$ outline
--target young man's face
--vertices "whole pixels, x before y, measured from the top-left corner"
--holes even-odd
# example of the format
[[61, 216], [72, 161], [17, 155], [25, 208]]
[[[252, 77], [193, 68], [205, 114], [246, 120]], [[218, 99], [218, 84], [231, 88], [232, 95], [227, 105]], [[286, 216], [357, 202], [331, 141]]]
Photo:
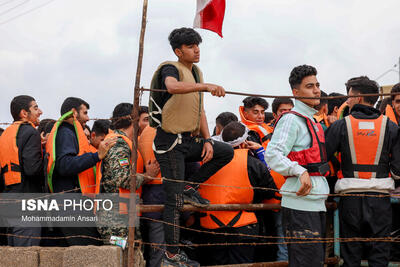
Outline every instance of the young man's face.
[[142, 113], [139, 118], [139, 134], [143, 131], [145, 127], [149, 125], [149, 114], [147, 113]]
[[274, 118], [277, 119], [282, 113], [290, 111], [293, 107], [293, 105], [291, 104], [280, 104], [275, 115], [275, 113], [273, 113]]
[[76, 116], [77, 120], [81, 123], [82, 127], [85, 127], [86, 123], [89, 119], [88, 114], [88, 110], [86, 106], [82, 104], [81, 105], [79, 108], [79, 111], [78, 111]]
[[[359, 104], [361, 101], [361, 97], [349, 97], [346, 101], [350, 109], [352, 109], [354, 105]], [[360, 93], [357, 92], [352, 90], [352, 88], [350, 88], [348, 95], [349, 96], [359, 95]]]
[[200, 59], [200, 49], [198, 45], [196, 44], [187, 45], [183, 44], [180, 48], [175, 49], [175, 52], [176, 54], [180, 60], [181, 61], [189, 63], [198, 63]]
[[38, 126], [40, 122], [39, 116], [40, 117], [42, 113], [41, 109], [39, 109], [37, 104], [36, 101], [31, 101], [29, 109], [29, 113], [28, 111], [26, 120], [32, 123], [36, 126]]
[[104, 140], [106, 135], [104, 134], [97, 134], [94, 132], [92, 132], [90, 136], [90, 141], [91, 145], [95, 147], [97, 150], [98, 148], [100, 143]]
[[265, 108], [259, 105], [255, 105], [254, 107], [250, 108], [245, 108], [244, 113], [245, 118], [250, 121], [260, 124], [264, 123], [265, 115]]
[[400, 95], [395, 95], [395, 97], [393, 101], [392, 100], [392, 105], [395, 112], [398, 117], [400, 117]]
[[[320, 97], [321, 94], [320, 89], [320, 85], [315, 75], [312, 75], [304, 77], [300, 85], [292, 90], [294, 96], [309, 97]], [[320, 103], [320, 99], [299, 99], [300, 101], [309, 106], [313, 108]]]

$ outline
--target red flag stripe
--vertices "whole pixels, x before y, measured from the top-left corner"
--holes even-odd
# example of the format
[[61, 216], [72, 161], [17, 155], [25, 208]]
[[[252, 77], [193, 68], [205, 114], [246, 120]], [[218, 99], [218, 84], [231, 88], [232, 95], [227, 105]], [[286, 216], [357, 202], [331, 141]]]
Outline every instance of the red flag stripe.
[[212, 0], [210, 1], [198, 0], [197, 7], [198, 7], [197, 12], [198, 12], [195, 19], [194, 26], [216, 32], [216, 33], [222, 37], [222, 27], [224, 18], [225, 10], [225, 0]]

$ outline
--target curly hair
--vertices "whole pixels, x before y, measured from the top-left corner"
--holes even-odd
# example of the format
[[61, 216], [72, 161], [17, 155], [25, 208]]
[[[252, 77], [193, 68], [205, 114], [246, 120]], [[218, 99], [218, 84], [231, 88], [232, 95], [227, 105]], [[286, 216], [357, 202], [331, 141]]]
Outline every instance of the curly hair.
[[244, 108], [247, 109], [252, 108], [256, 105], [258, 105], [262, 106], [265, 110], [268, 109], [269, 105], [267, 101], [265, 99], [258, 97], [248, 96], [250, 97], [247, 97], [242, 101], [244, 105]]
[[292, 89], [293, 89], [299, 86], [304, 78], [308, 76], [315, 75], [317, 75], [317, 71], [315, 67], [307, 65], [301, 65], [294, 68], [293, 69], [290, 74], [289, 81], [289, 83]]
[[175, 29], [171, 32], [168, 38], [169, 41], [173, 51], [177, 48], [181, 48], [182, 45], [190, 45], [194, 44], [199, 45], [202, 41], [202, 39], [198, 32], [197, 32], [191, 28], [187, 28], [183, 27], [184, 28]]

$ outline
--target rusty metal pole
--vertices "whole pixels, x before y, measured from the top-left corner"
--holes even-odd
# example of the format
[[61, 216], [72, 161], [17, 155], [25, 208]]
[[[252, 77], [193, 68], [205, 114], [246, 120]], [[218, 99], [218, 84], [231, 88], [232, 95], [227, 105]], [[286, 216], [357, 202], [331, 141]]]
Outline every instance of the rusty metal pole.
[[137, 214], [136, 209], [136, 203], [135, 199], [134, 194], [136, 187], [136, 181], [137, 155], [138, 126], [139, 117], [138, 112], [139, 107], [140, 89], [140, 82], [142, 66], [144, 45], [144, 40], [146, 25], [147, 10], [148, 0], [143, 0], [142, 20], [140, 36], [139, 43], [139, 50], [135, 83], [132, 116], [134, 128], [133, 130], [131, 162], [132, 162], [131, 169], [131, 174], [130, 187], [131, 195], [130, 199], [129, 220], [128, 251], [128, 266], [133, 267], [135, 262], [134, 255], [134, 249], [135, 241], [134, 243], [135, 233], [135, 222]]

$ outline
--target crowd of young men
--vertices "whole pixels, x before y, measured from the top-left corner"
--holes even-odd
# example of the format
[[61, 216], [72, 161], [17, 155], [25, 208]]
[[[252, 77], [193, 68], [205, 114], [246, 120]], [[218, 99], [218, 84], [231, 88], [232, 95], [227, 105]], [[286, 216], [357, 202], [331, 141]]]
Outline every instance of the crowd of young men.
[[[178, 60], [161, 63], [154, 74], [150, 87], [163, 90], [150, 92], [149, 108], [140, 106], [138, 122], [131, 119], [133, 104], [121, 103], [114, 108], [111, 119], [95, 121], [91, 130], [87, 125], [89, 104], [80, 98], [69, 97], [61, 104], [59, 120], [40, 120], [41, 110], [33, 97], [23, 95], [13, 98], [10, 108], [14, 123], [5, 129], [0, 138], [0, 158], [3, 192], [13, 193], [68, 192], [80, 193], [86, 197], [103, 193], [118, 193], [129, 197], [131, 192], [138, 192], [144, 204], [165, 204], [163, 212], [141, 213], [140, 235], [143, 240], [158, 245], [144, 248], [144, 256], [147, 266], [189, 266], [251, 263], [257, 260], [289, 261], [289, 266], [323, 266], [326, 255], [324, 242], [310, 242], [326, 237], [326, 201], [329, 193], [339, 193], [340, 237], [388, 238], [392, 229], [392, 210], [389, 196], [395, 189], [395, 180], [400, 178], [400, 139], [398, 135], [400, 116], [400, 95], [394, 95], [380, 107], [386, 116], [374, 108], [379, 96], [358, 96], [362, 94], [378, 94], [379, 85], [365, 76], [350, 79], [346, 84], [348, 99], [342, 98], [323, 100], [318, 98], [327, 94], [321, 91], [316, 69], [308, 65], [297, 66], [290, 73], [289, 82], [293, 95], [299, 99], [277, 98], [272, 101], [272, 117], [265, 116], [269, 105], [265, 98], [247, 97], [239, 108], [239, 119], [233, 112], [223, 112], [217, 116], [213, 137], [209, 131], [204, 106], [203, 92], [208, 90], [213, 96], [224, 97], [224, 87], [203, 82], [203, 73], [195, 63], [199, 62], [201, 36], [191, 28], [181, 28], [173, 31], [168, 38]], [[7, 218], [9, 236], [6, 243], [11, 246], [58, 245], [102, 245], [101, 238], [107, 245], [111, 236], [128, 237], [128, 228], [119, 223], [129, 212], [121, 207], [118, 213], [101, 212], [97, 214], [104, 221], [112, 222], [115, 226], [97, 226], [88, 222], [87, 227], [54, 227], [50, 229], [20, 226], [13, 218]], [[366, 255], [370, 266], [388, 266], [391, 244], [387, 242], [341, 242], [341, 253], [345, 266], [360, 266], [361, 259]], [[237, 211], [206, 211], [199, 213], [181, 213], [180, 209], [186, 203], [203, 209], [211, 204], [248, 204], [261, 203], [281, 203], [282, 209], [267, 212]], [[134, 123], [138, 123], [138, 154], [136, 188], [130, 188], [132, 144]], [[261, 251], [249, 243], [266, 242], [260, 235], [277, 236], [278, 246]], [[48, 244], [36, 238], [51, 234], [63, 241]], [[189, 247], [193, 243], [209, 243], [205, 248]], [[400, 93], [400, 84], [396, 84], [391, 91]], [[185, 228], [200, 230], [204, 233], [190, 232]], [[213, 245], [221, 243], [232, 243], [228, 246]], [[330, 96], [344, 96], [333, 92]]]

